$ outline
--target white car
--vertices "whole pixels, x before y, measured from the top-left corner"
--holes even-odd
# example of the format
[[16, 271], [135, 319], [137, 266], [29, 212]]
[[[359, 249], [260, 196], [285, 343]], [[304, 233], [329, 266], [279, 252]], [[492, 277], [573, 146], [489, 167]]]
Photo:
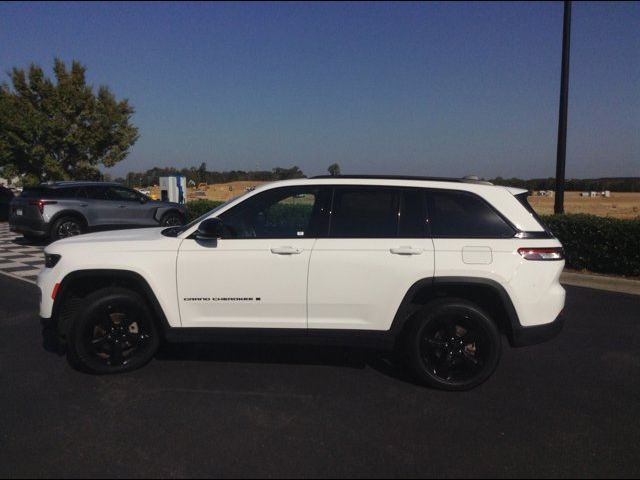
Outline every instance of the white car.
[[37, 277], [41, 293], [40, 316], [53, 323], [66, 343], [69, 361], [83, 370], [98, 373], [120, 372], [138, 368], [153, 358], [162, 337], [169, 341], [211, 341], [334, 342], [403, 349], [418, 378], [431, 386], [453, 390], [469, 389], [485, 381], [497, 366], [501, 352], [501, 334], [515, 347], [549, 339], [561, 330], [565, 292], [558, 281], [565, 262], [561, 243], [543, 227], [526, 201], [527, 191], [468, 180], [393, 177], [343, 176], [293, 180], [267, 184], [226, 203], [185, 226], [88, 234], [55, 242], [46, 248], [46, 266]]

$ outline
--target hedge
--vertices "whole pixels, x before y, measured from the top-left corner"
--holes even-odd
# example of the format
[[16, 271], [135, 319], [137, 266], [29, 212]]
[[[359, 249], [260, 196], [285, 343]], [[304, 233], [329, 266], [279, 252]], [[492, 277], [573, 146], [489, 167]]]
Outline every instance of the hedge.
[[209, 211], [223, 203], [224, 202], [219, 201], [203, 200], [195, 200], [193, 201], [189, 201], [186, 205], [188, 213], [188, 221], [190, 222], [195, 219], [203, 215]]
[[581, 270], [585, 269], [595, 273], [616, 274], [630, 276], [640, 276], [640, 220], [623, 220], [584, 214], [567, 214], [561, 215], [542, 216], [542, 220], [551, 231], [563, 244], [566, 257], [566, 267]]

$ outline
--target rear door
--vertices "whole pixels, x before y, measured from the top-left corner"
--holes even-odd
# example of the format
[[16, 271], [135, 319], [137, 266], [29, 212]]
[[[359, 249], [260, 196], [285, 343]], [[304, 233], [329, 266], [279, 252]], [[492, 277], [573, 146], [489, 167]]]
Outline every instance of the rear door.
[[87, 199], [81, 205], [82, 209], [86, 209], [86, 217], [90, 226], [105, 226], [118, 224], [119, 212], [118, 205], [108, 198], [108, 186], [96, 185], [93, 185], [82, 188], [77, 195]]
[[116, 218], [114, 223], [131, 226], [144, 226], [157, 225], [158, 223], [154, 218], [155, 209], [142, 201], [142, 196], [134, 190], [118, 186], [110, 186], [108, 189], [108, 197], [116, 209]]
[[427, 235], [427, 219], [424, 192], [419, 189], [370, 186], [335, 187], [327, 237], [318, 239], [314, 247], [310, 262], [308, 296], [308, 324], [310, 329], [335, 329], [388, 330], [406, 292], [417, 280], [432, 277], [434, 270], [434, 253], [433, 242]]

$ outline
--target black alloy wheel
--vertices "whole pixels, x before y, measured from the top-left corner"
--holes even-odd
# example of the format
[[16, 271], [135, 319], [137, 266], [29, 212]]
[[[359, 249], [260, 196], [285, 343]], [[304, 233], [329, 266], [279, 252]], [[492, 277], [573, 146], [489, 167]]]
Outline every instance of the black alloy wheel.
[[83, 370], [93, 373], [114, 373], [136, 369], [151, 360], [159, 345], [158, 331], [144, 300], [136, 293], [126, 289], [113, 287], [100, 290], [88, 296], [84, 307], [75, 321], [71, 335], [69, 358], [72, 363]]
[[174, 226], [180, 226], [184, 224], [183, 219], [179, 214], [173, 213], [168, 213], [163, 216], [161, 221], [161, 225], [169, 227]]
[[65, 217], [56, 221], [53, 226], [52, 230], [52, 234], [53, 240], [57, 240], [70, 237], [79, 235], [83, 233], [83, 226], [80, 221], [74, 218], [70, 217]]
[[450, 390], [464, 390], [472, 388], [485, 381], [495, 371], [501, 352], [501, 338], [494, 323], [484, 312], [471, 302], [459, 299], [442, 299], [426, 306], [417, 314], [410, 332], [408, 351], [413, 368], [421, 380], [434, 387]]

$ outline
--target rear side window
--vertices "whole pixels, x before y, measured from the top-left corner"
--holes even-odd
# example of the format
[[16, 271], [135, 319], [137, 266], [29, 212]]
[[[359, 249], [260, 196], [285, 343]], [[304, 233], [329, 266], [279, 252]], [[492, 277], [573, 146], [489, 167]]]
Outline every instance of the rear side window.
[[47, 197], [51, 198], [53, 194], [52, 193], [51, 189], [40, 187], [27, 188], [24, 188], [21, 194], [21, 197], [26, 198], [34, 198]]
[[364, 187], [335, 188], [332, 209], [329, 237], [338, 238], [392, 238], [397, 236], [398, 228], [398, 218], [400, 199], [400, 191], [396, 189]]
[[24, 188], [21, 196], [25, 198], [37, 198], [60, 199], [70, 199], [75, 198], [79, 187], [60, 187], [56, 188], [40, 187]]
[[85, 188], [86, 194], [90, 199], [99, 200], [109, 200], [107, 193], [107, 188], [103, 186], [89, 186]]
[[516, 232], [489, 204], [476, 195], [468, 192], [444, 191], [428, 191], [427, 196], [427, 202], [433, 238], [509, 238], [514, 236]]

